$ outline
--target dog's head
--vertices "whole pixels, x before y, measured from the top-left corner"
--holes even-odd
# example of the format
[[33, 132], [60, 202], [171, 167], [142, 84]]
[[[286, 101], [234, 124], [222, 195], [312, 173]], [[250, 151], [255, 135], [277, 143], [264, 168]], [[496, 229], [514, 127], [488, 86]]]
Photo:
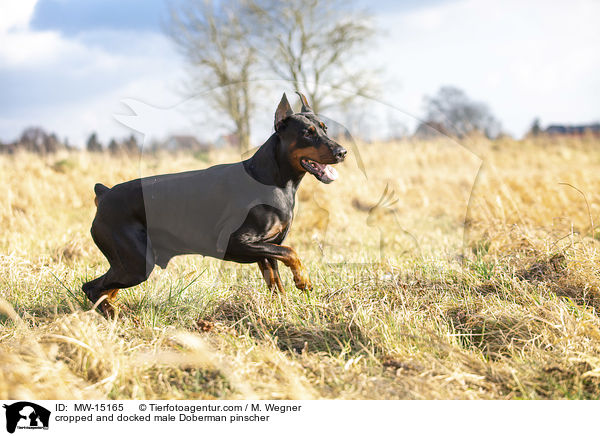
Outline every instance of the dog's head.
[[312, 110], [304, 96], [298, 92], [302, 102], [302, 108], [300, 113], [294, 113], [284, 93], [275, 114], [275, 131], [286, 150], [291, 165], [294, 170], [300, 173], [308, 172], [324, 183], [331, 183], [338, 177], [337, 171], [329, 165], [339, 163], [343, 161], [347, 152], [343, 147], [327, 136], [327, 127]]

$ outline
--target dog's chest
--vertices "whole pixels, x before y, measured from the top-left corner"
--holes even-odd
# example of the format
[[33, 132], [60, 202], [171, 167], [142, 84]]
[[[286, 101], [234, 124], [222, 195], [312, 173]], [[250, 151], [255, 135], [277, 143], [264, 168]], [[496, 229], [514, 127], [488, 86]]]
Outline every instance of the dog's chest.
[[293, 212], [295, 200], [293, 194], [283, 191], [278, 191], [274, 197], [277, 199], [274, 203], [278, 207], [267, 206], [263, 205], [252, 212], [259, 212], [254, 215], [256, 219], [258, 240], [262, 242], [281, 243], [285, 238], [291, 226], [293, 219]]

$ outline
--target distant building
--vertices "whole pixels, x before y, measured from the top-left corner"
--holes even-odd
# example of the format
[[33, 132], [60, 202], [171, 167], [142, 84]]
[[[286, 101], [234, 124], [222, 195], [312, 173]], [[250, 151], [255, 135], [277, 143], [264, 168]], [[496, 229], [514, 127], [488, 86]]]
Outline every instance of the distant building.
[[544, 132], [550, 135], [579, 135], [590, 134], [600, 135], [600, 123], [594, 123], [596, 124], [582, 125], [551, 125], [546, 128]]
[[195, 137], [191, 135], [175, 135], [170, 137], [162, 144], [162, 148], [169, 151], [189, 150], [196, 151], [208, 151], [211, 147], [211, 145], [206, 143], [201, 142]]
[[228, 147], [239, 148], [240, 143], [238, 134], [232, 133], [230, 134], [222, 135], [215, 141], [215, 145], [218, 147]]

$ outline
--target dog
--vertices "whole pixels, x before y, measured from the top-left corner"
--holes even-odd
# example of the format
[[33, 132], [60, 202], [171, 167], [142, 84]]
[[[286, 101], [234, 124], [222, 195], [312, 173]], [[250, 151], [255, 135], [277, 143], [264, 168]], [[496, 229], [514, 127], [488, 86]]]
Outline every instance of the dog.
[[95, 185], [97, 211], [91, 227], [92, 238], [110, 264], [109, 270], [101, 276], [82, 285], [82, 289], [94, 306], [104, 296], [98, 307], [105, 315], [114, 316], [114, 304], [118, 290], [135, 286], [147, 280], [155, 265], [165, 268], [172, 257], [185, 254], [198, 254], [241, 263], [257, 263], [269, 289], [284, 292], [278, 269], [278, 260], [290, 268], [297, 288], [309, 292], [312, 288], [308, 275], [295, 250], [282, 244], [292, 225], [296, 191], [304, 176], [309, 173], [325, 184], [337, 179], [337, 172], [331, 165], [344, 161], [347, 151], [327, 135], [327, 127], [312, 110], [303, 94], [299, 93], [302, 105], [301, 112], [294, 113], [284, 92], [275, 114], [275, 133], [248, 159], [237, 163], [218, 165], [202, 170], [146, 177], [126, 182], [109, 188], [101, 184]]

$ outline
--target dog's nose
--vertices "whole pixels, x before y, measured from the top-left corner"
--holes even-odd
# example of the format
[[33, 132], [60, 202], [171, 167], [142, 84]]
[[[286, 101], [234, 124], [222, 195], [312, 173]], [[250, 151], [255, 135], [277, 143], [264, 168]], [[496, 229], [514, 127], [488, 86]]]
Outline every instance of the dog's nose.
[[347, 153], [347, 150], [340, 146], [339, 146], [334, 149], [334, 155], [337, 160], [340, 161], [344, 160], [345, 157]]

